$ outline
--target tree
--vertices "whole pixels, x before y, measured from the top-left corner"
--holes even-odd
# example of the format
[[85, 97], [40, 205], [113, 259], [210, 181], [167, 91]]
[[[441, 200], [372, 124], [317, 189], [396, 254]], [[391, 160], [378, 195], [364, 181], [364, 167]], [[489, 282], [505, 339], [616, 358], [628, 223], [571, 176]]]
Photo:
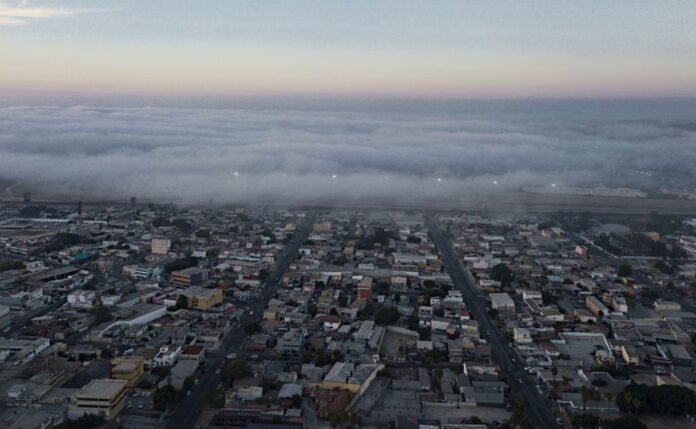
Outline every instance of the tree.
[[245, 325], [244, 329], [247, 334], [255, 334], [261, 332], [261, 327], [259, 322], [253, 322], [246, 325]]
[[210, 232], [206, 229], [198, 229], [194, 234], [197, 238], [208, 239], [212, 238]]
[[113, 316], [110, 309], [102, 304], [99, 304], [93, 308], [91, 312], [94, 318], [94, 325], [98, 325], [112, 320]]
[[90, 414], [86, 414], [75, 420], [68, 419], [62, 422], [61, 424], [54, 426], [54, 429], [90, 429], [97, 428], [102, 426], [106, 423], [106, 419], [100, 415]]
[[387, 325], [392, 324], [399, 320], [400, 315], [397, 308], [393, 307], [385, 307], [387, 308], [382, 308], [375, 313], [374, 319], [375, 323], [381, 325]]
[[422, 241], [419, 237], [411, 235], [407, 237], [407, 242], [409, 243], [416, 244], [420, 244]]
[[309, 304], [307, 310], [308, 314], [312, 316], [313, 317], [315, 317], [318, 312], [318, 308], [317, 308], [316, 304]]
[[627, 413], [649, 413], [676, 416], [696, 413], [696, 393], [686, 387], [680, 386], [665, 385], [657, 386], [649, 386], [641, 384], [630, 384], [617, 396], [616, 402], [622, 412]]
[[184, 381], [182, 386], [184, 391], [188, 391], [192, 390], [195, 384], [193, 378], [189, 376]]
[[174, 226], [180, 231], [184, 233], [186, 233], [190, 232], [192, 228], [191, 224], [184, 219], [179, 218], [172, 220], [172, 226]]
[[176, 309], [187, 309], [188, 307], [188, 300], [186, 296], [180, 293], [177, 297], [176, 302]]
[[618, 271], [618, 275], [621, 277], [629, 277], [633, 274], [632, 267], [630, 264], [623, 263], [619, 268]]
[[97, 287], [99, 283], [96, 277], [91, 277], [89, 280], [82, 285], [82, 289], [85, 290], [96, 290]]
[[160, 216], [158, 216], [153, 219], [152, 224], [153, 226], [157, 228], [162, 227], [166, 227], [171, 226], [171, 222], [167, 218]]
[[510, 269], [505, 263], [501, 263], [494, 266], [491, 270], [490, 275], [492, 280], [498, 281], [505, 284], [509, 283], [514, 280], [514, 273]]
[[215, 260], [218, 258], [219, 254], [219, 250], [214, 248], [211, 248], [206, 251], [206, 256], [208, 259]]
[[186, 257], [177, 259], [166, 264], [165, 267], [165, 272], [170, 273], [174, 271], [179, 271], [187, 268], [194, 267], [198, 265], [198, 259], [192, 256], [188, 256]]
[[24, 264], [21, 260], [4, 260], [0, 261], [0, 272], [3, 272], [11, 270], [17, 270], [24, 269], [25, 265]]
[[168, 408], [172, 406], [179, 400], [180, 396], [178, 392], [171, 385], [167, 385], [162, 387], [155, 390], [153, 397], [153, 409], [160, 411], [164, 411]]

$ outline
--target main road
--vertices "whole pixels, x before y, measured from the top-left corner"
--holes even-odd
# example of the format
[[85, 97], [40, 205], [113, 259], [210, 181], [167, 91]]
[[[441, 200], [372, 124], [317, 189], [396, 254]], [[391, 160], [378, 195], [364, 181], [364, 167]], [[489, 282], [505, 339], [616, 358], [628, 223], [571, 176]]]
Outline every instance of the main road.
[[170, 417], [168, 427], [189, 429], [195, 427], [196, 423], [204, 409], [211, 404], [207, 403], [208, 393], [218, 390], [222, 379], [222, 370], [226, 361], [226, 353], [239, 353], [247, 337], [245, 330], [240, 328], [246, 324], [258, 321], [268, 303], [275, 293], [290, 265], [295, 259], [299, 249], [307, 238], [316, 218], [314, 213], [309, 212], [281, 254], [269, 278], [265, 283], [262, 290], [260, 299], [249, 304], [250, 312], [243, 314], [240, 320], [241, 325], [233, 328], [224, 338], [221, 346], [218, 351], [206, 355], [207, 364], [205, 373], [201, 376], [189, 395], [177, 404]]
[[491, 348], [504, 377], [513, 394], [521, 396], [524, 401], [526, 414], [535, 428], [550, 429], [557, 429], [559, 426], [543, 397], [536, 392], [533, 383], [527, 383], [520, 374], [524, 374], [524, 366], [522, 362], [513, 360], [507, 347], [504, 338], [498, 329], [491, 321], [484, 305], [477, 295], [472, 276], [462, 264], [452, 247], [450, 242], [445, 238], [436, 221], [429, 215], [426, 219], [426, 223], [433, 241], [454, 284], [461, 291], [470, 312], [478, 323], [480, 329]]

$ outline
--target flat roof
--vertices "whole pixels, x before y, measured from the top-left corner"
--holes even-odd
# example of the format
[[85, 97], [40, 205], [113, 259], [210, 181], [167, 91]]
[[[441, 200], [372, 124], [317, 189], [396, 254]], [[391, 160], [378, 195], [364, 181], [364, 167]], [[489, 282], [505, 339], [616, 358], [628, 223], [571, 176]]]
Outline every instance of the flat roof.
[[110, 399], [118, 395], [122, 390], [126, 388], [127, 382], [123, 380], [105, 379], [98, 379], [90, 381], [86, 386], [84, 386], [78, 395], [78, 399], [83, 398], [97, 398]]

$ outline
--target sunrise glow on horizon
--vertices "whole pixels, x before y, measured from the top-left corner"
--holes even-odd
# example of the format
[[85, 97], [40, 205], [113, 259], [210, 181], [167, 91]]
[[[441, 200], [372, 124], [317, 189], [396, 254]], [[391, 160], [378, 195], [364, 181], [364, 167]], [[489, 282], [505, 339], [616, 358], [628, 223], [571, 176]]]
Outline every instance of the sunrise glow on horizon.
[[387, 0], [379, 2], [269, 1], [257, 2], [175, 1], [20, 1], [0, 0], [0, 94], [69, 92], [115, 94], [212, 95], [235, 93], [397, 94], [435, 96], [508, 97], [696, 96], [696, 3], [676, 0], [635, 5], [632, 1], [542, 2], [491, 1], [425, 2]]

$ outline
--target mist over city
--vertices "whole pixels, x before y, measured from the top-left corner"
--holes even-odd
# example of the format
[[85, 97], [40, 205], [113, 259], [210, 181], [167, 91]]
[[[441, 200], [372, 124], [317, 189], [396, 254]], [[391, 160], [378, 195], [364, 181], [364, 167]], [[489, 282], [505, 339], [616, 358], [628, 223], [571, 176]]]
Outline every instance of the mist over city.
[[0, 170], [4, 179], [43, 194], [107, 200], [137, 195], [145, 199], [187, 203], [292, 202], [405, 200], [409, 202], [440, 198], [458, 198], [476, 193], [521, 192], [527, 187], [625, 187], [657, 192], [662, 188], [693, 189], [696, 156], [696, 103], [686, 100], [629, 100], [604, 103], [600, 101], [429, 101], [420, 105], [418, 100], [326, 100], [331, 108], [322, 110], [322, 103], [300, 100], [288, 107], [268, 99], [261, 103], [229, 107], [115, 107], [40, 105], [0, 107]]

